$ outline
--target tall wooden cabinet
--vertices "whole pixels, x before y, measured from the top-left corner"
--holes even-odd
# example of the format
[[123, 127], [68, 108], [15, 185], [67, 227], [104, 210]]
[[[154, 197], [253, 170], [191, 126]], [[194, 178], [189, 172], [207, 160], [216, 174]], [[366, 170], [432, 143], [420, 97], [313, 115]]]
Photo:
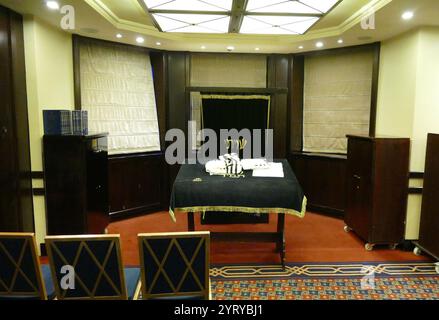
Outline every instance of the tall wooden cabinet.
[[[424, 177], [423, 194], [419, 235], [418, 248], [430, 254], [437, 259], [439, 259], [439, 208], [438, 204], [439, 194], [439, 134], [429, 134], [428, 137]], [[416, 254], [419, 250], [419, 249], [415, 250]]]
[[0, 231], [17, 232], [34, 232], [31, 170], [29, 136], [26, 85], [22, 16], [0, 5]]
[[366, 242], [366, 249], [371, 251], [375, 244], [390, 244], [394, 247], [403, 240], [404, 234], [408, 192], [410, 139], [406, 138], [389, 138], [354, 136], [348, 136], [347, 179], [347, 198], [345, 220], [346, 226], [344, 230], [348, 231], [352, 230]]
[[95, 134], [86, 136], [44, 136], [44, 168], [46, 199], [46, 209], [47, 231], [49, 235], [99, 234], [104, 233], [109, 221], [108, 188], [108, 159], [107, 134]]

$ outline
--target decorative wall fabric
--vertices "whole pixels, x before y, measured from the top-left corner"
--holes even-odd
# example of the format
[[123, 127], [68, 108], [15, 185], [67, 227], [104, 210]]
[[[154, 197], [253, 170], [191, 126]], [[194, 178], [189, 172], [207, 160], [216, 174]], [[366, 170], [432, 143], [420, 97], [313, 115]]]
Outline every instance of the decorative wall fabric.
[[109, 132], [109, 154], [119, 154], [155, 151], [160, 150], [159, 130], [151, 64], [149, 55], [139, 51], [117, 47], [81, 43], [80, 54], [81, 98], [83, 110], [87, 110], [89, 114], [89, 130], [96, 132]]
[[267, 57], [264, 55], [226, 54], [191, 54], [191, 66], [190, 85], [196, 87], [245, 87], [266, 88]]
[[347, 143], [346, 134], [368, 135], [369, 131], [373, 65], [374, 53], [368, 49], [353, 53], [324, 55], [307, 57], [305, 61], [303, 144], [303, 150], [309, 152], [342, 153], [347, 153]]

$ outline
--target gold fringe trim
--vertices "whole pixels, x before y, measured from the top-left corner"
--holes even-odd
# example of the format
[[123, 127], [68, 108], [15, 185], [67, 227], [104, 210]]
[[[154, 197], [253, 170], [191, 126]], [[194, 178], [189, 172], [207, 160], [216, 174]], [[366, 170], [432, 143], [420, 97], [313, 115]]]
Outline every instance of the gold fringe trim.
[[305, 216], [307, 204], [307, 198], [304, 196], [303, 198], [301, 212], [292, 209], [280, 208], [256, 208], [252, 207], [232, 206], [197, 206], [191, 207], [175, 208], [173, 211], [170, 207], [169, 212], [173, 221], [176, 222], [176, 218], [175, 213], [199, 212], [204, 214], [204, 213], [209, 211], [232, 212], [249, 213], [270, 214], [268, 213], [280, 214], [278, 213], [293, 215], [302, 218]]
[[201, 98], [204, 99], [219, 99], [230, 100], [243, 99], [250, 100], [259, 99], [266, 100], [270, 101], [271, 97], [268, 95], [217, 95], [214, 94], [210, 95], [203, 95], [202, 93]]

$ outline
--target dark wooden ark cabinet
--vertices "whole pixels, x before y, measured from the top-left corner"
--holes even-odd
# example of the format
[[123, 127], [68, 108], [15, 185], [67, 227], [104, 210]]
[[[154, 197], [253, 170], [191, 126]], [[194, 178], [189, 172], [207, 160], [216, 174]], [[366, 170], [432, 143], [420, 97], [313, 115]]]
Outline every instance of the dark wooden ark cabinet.
[[404, 237], [408, 187], [410, 140], [406, 138], [387, 138], [352, 136], [348, 136], [347, 176], [346, 175], [347, 193], [346, 212], [345, 217], [346, 231], [352, 230], [366, 242], [366, 249], [371, 250], [375, 244], [388, 244], [395, 245], [401, 243]]
[[419, 253], [419, 248], [428, 253], [437, 259], [439, 259], [439, 207], [437, 203], [439, 196], [439, 134], [429, 134], [428, 137], [426, 157], [424, 179], [422, 204], [420, 225], [419, 240], [417, 244], [418, 249], [415, 249], [415, 253]]
[[46, 209], [47, 231], [48, 235], [95, 234], [104, 233], [109, 221], [108, 190], [108, 167], [107, 134], [95, 134], [84, 136], [53, 136], [45, 135], [43, 139], [44, 155], [44, 167], [46, 199]]

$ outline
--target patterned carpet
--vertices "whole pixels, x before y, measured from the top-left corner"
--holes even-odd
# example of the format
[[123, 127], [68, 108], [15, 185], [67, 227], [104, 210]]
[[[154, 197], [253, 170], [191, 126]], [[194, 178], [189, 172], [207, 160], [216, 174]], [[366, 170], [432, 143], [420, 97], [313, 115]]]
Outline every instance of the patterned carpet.
[[439, 268], [433, 263], [426, 262], [388, 263], [363, 263], [299, 264], [287, 264], [285, 271], [275, 265], [266, 265], [244, 266], [240, 265], [212, 266], [210, 271], [211, 279], [212, 298], [218, 300], [323, 300], [439, 300]]

